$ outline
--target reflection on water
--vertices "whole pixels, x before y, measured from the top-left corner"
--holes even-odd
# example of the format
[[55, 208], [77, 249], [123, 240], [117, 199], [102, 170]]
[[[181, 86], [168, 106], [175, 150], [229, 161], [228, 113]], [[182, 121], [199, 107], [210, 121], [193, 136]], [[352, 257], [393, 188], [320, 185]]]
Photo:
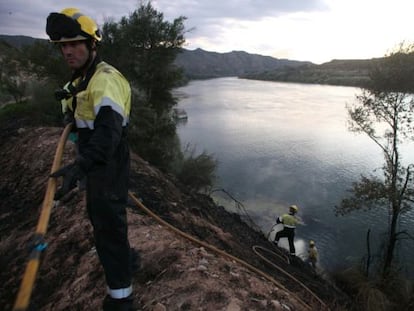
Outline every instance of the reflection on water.
[[[225, 189], [241, 201], [266, 234], [274, 223], [275, 216], [285, 211], [289, 204], [297, 204], [301, 209], [299, 214], [305, 223], [297, 229], [298, 249], [304, 249], [308, 239], [316, 240], [321, 257], [321, 263], [326, 269], [341, 266], [361, 257], [365, 252], [365, 232], [371, 227], [371, 236], [375, 238], [374, 245], [386, 227], [387, 217], [386, 211], [353, 214], [345, 217], [335, 217], [334, 208], [346, 194], [352, 182], [358, 180], [360, 174], [378, 174], [383, 161], [381, 152], [371, 140], [363, 135], [356, 135], [347, 131], [347, 117], [345, 105], [354, 102], [358, 88], [255, 81], [232, 78], [195, 81], [177, 90], [175, 94], [179, 99], [178, 107], [184, 109], [188, 116], [187, 124], [178, 128], [178, 133], [183, 145], [190, 143], [199, 150], [214, 154], [219, 162], [217, 187]], [[412, 147], [407, 147], [408, 159], [414, 154]], [[407, 254], [410, 245], [408, 241], [403, 254]], [[404, 221], [412, 223], [412, 214]]]

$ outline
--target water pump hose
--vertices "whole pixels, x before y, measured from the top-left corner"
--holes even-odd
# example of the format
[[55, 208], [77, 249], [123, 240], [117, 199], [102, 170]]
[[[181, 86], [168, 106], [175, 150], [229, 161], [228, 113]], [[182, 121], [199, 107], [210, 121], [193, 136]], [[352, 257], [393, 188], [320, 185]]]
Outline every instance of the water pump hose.
[[[27, 264], [13, 310], [14, 311], [23, 311], [28, 308], [33, 288], [40, 262], [40, 256], [45, 247], [44, 237], [46, 233], [51, 213], [54, 203], [54, 195], [56, 191], [56, 178], [48, 178], [46, 193], [43, 202], [42, 208], [35, 234], [35, 239], [37, 242], [31, 252], [28, 264]], [[307, 310], [312, 310], [312, 308], [294, 293], [286, 288], [272, 277], [259, 269], [240, 259], [219, 249], [212, 245], [197, 239], [192, 236], [185, 233], [171, 225], [150, 210], [129, 190], [129, 196], [139, 208], [162, 225], [166, 227], [178, 235], [187, 239], [194, 243], [203, 247], [230, 260], [232, 260], [251, 270], [277, 286], [287, 292]], [[53, 172], [59, 169], [65, 145], [72, 126], [70, 123], [64, 130], [59, 140], [51, 170]], [[291, 279], [298, 283], [315, 297], [319, 302], [323, 308], [327, 308], [325, 304], [309, 289], [298, 280], [285, 271], [281, 267], [276, 267], [278, 270], [291, 277]], [[258, 246], [254, 246], [253, 249], [259, 256], [263, 258], [263, 256], [257, 253]]]
[[[47, 184], [46, 192], [44, 198], [40, 215], [35, 233], [33, 247], [30, 254], [29, 260], [27, 264], [14, 306], [12, 311], [22, 311], [27, 309], [29, 304], [33, 288], [40, 262], [40, 258], [47, 245], [44, 240], [45, 234], [46, 234], [51, 212], [55, 202], [54, 197], [56, 190], [56, 178], [49, 178]], [[55, 154], [51, 170], [51, 173], [59, 169], [64, 149], [67, 139], [72, 127], [72, 124], [68, 124], [65, 128], [59, 140]]]
[[282, 284], [264, 272], [241, 259], [225, 252], [225, 251], [219, 249], [214, 246], [203, 241], [199, 240], [188, 234], [176, 228], [155, 214], [149, 209], [141, 202], [137, 199], [133, 193], [129, 192], [130, 197], [138, 207], [161, 224], [180, 236], [185, 238], [190, 241], [207, 249], [223, 257], [236, 262], [256, 273], [285, 291], [290, 293], [294, 298], [308, 310], [312, 310], [312, 308], [308, 305], [294, 293], [285, 288]]

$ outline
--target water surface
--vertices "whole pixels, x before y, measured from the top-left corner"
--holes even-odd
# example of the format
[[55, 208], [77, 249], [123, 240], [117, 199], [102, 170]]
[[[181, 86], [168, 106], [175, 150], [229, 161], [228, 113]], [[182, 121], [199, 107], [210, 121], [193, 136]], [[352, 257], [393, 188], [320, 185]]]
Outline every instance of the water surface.
[[[188, 121], [177, 129], [182, 145], [190, 144], [200, 150], [213, 154], [219, 162], [216, 187], [225, 189], [243, 203], [250, 215], [265, 233], [269, 232], [277, 215], [286, 211], [290, 203], [300, 206], [300, 216], [304, 223], [297, 230], [296, 244], [299, 254], [306, 252], [305, 245], [309, 239], [314, 239], [321, 254], [321, 264], [328, 270], [358, 261], [365, 252], [365, 233], [370, 229], [375, 247], [387, 224], [387, 214], [385, 210], [368, 213], [357, 213], [344, 217], [335, 217], [334, 208], [346, 194], [352, 182], [358, 180], [361, 174], [379, 174], [383, 161], [382, 155], [377, 145], [366, 136], [348, 132], [346, 105], [355, 102], [355, 95], [360, 92], [359, 88], [256, 81], [233, 78], [220, 78], [193, 82], [176, 90], [175, 94], [179, 99], [178, 107], [185, 109], [188, 115]], [[407, 242], [404, 255], [407, 259], [412, 257], [413, 242]], [[408, 160], [414, 155], [413, 147], [407, 146], [405, 155]], [[414, 217], [412, 212], [402, 223], [412, 224]]]

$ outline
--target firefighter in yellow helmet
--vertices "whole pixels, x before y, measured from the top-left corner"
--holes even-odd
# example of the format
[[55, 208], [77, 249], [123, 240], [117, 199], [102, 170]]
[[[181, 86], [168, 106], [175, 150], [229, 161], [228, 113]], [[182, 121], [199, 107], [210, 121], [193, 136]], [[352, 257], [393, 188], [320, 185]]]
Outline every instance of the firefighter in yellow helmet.
[[315, 242], [312, 240], [310, 240], [309, 243], [308, 253], [308, 257], [306, 261], [308, 263], [315, 269], [316, 269], [316, 264], [318, 260], [318, 251], [316, 247]]
[[74, 162], [51, 174], [55, 178], [62, 177], [63, 181], [55, 196], [56, 201], [76, 187], [77, 183], [86, 177], [86, 202], [88, 214], [92, 224], [97, 252], [105, 273], [108, 294], [103, 301], [103, 310], [132, 310], [133, 300], [131, 281], [131, 251], [129, 243], [126, 210], [130, 162], [127, 138], [127, 130], [129, 121], [131, 100], [131, 91], [129, 83], [119, 71], [112, 66], [100, 60], [97, 49], [101, 37], [97, 25], [93, 19], [83, 14], [77, 8], [67, 8], [59, 12], [50, 13], [47, 19], [46, 31], [51, 41], [59, 46], [61, 53], [72, 73], [72, 78], [59, 94], [64, 113], [70, 116], [78, 139], [78, 154]]
[[280, 238], [284, 237], [288, 238], [290, 254], [295, 256], [296, 252], [295, 251], [294, 240], [296, 225], [298, 224], [298, 220], [295, 215], [296, 215], [298, 211], [298, 207], [295, 205], [291, 205], [289, 208], [289, 212], [288, 214], [284, 214], [276, 219], [276, 223], [282, 223], [283, 225], [283, 230], [279, 231], [276, 235], [275, 237], [274, 244], [277, 245]]

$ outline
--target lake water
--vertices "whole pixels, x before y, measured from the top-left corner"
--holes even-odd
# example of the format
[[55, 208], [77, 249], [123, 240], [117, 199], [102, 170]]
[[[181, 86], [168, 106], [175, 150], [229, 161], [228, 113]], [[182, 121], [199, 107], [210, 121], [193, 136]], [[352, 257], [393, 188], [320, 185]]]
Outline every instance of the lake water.
[[[221, 78], [192, 82], [174, 91], [179, 100], [178, 106], [187, 112], [188, 120], [177, 128], [183, 146], [190, 144], [200, 152], [204, 151], [213, 155], [218, 161], [216, 188], [223, 188], [242, 203], [250, 215], [266, 235], [275, 223], [275, 217], [285, 212], [290, 204], [297, 204], [300, 209], [299, 215], [304, 223], [297, 228], [295, 244], [299, 255], [304, 256], [309, 238], [315, 240], [320, 254], [321, 267], [329, 270], [359, 262], [366, 251], [365, 243], [367, 230], [371, 229], [372, 247], [379, 247], [380, 238], [387, 227], [387, 210], [365, 213], [359, 212], [345, 216], [335, 216], [334, 209], [347, 194], [352, 182], [358, 180], [361, 174], [379, 174], [384, 159], [376, 144], [363, 134], [358, 135], [348, 131], [346, 105], [355, 102], [355, 95], [360, 92], [359, 88], [256, 81], [233, 78]], [[398, 256], [407, 264], [412, 262], [414, 242], [407, 241]], [[233, 205], [222, 192], [216, 192], [215, 199], [231, 210]], [[406, 214], [401, 224], [412, 230], [414, 214]], [[413, 146], [405, 146], [404, 157], [410, 159], [414, 154]], [[412, 276], [412, 267], [408, 266], [406, 274]]]

